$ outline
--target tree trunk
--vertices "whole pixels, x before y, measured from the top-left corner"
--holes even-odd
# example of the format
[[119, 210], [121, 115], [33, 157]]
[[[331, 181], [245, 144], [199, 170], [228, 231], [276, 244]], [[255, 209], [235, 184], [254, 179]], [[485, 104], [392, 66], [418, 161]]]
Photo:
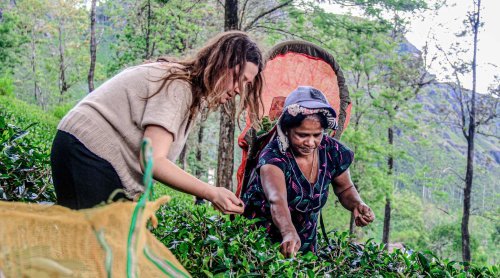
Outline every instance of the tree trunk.
[[31, 42], [30, 40], [31, 52], [30, 61], [33, 77], [33, 90], [34, 98], [36, 102], [39, 106], [43, 104], [42, 96], [41, 95], [41, 91], [38, 84], [37, 73], [37, 66], [36, 62], [37, 62], [36, 50], [35, 31], [32, 27], [31, 34]]
[[[469, 225], [470, 209], [471, 196], [473, 177], [474, 151], [474, 124], [470, 124], [469, 125], [469, 136], [467, 142], [468, 146], [467, 153], [467, 163], [466, 170], [465, 187], [463, 193], [463, 213], [461, 226], [462, 238], [462, 253], [463, 261], [469, 262], [471, 261], [470, 240], [470, 236], [468, 226]], [[472, 123], [472, 116], [470, 122]]]
[[475, 113], [475, 105], [477, 73], [477, 55], [478, 33], [480, 25], [480, 18], [481, 0], [477, 0], [474, 8], [478, 8], [473, 15], [472, 24], [474, 37], [473, 42], [472, 79], [472, 94], [469, 115], [469, 127], [467, 139], [467, 161], [465, 183], [463, 201], [464, 199], [463, 208], [463, 214], [461, 226], [462, 238], [462, 253], [463, 261], [467, 262], [471, 262], [470, 238], [469, 229], [468, 229], [470, 213], [470, 205], [473, 179], [474, 157], [474, 141], [476, 124]]
[[66, 67], [65, 62], [65, 52], [63, 42], [63, 38], [62, 22], [59, 22], [58, 30], [59, 44], [59, 71], [60, 69], [59, 84], [60, 94], [59, 99], [59, 103], [62, 103], [63, 97], [65, 93], [69, 88], [65, 75], [65, 71]]
[[[219, 144], [217, 178], [216, 185], [222, 187], [232, 190], [232, 179], [234, 163], [234, 133], [236, 106], [233, 99], [226, 103], [225, 107], [221, 107], [220, 112], [220, 123]], [[225, 0], [225, 25], [224, 27], [225, 31], [237, 29], [238, 25], [238, 0]]]
[[96, 59], [96, 37], [95, 33], [96, 15], [96, 1], [98, 0], [92, 0], [91, 2], [90, 25], [90, 66], [88, 76], [88, 81], [89, 93], [93, 91], [94, 89], [94, 75]]
[[232, 179], [234, 163], [234, 129], [235, 107], [234, 100], [232, 100], [227, 102], [224, 106], [220, 108], [220, 117], [221, 115], [220, 123], [219, 146], [218, 159], [217, 176], [216, 185], [220, 187], [224, 187], [230, 190], [233, 188], [232, 183]]
[[147, 22], [145, 42], [145, 46], [144, 59], [148, 59], [150, 58], [152, 53], [150, 55], [150, 37], [151, 13], [151, 2], [152, 1], [148, 0], [146, 6], [147, 4]]
[[[199, 126], [198, 137], [198, 143], [196, 149], [196, 158], [197, 164], [195, 168], [195, 176], [200, 180], [203, 174], [201, 165], [202, 161], [202, 148], [204, 133], [205, 126], [205, 122], [207, 114], [204, 112], [202, 112], [202, 120]], [[204, 203], [204, 199], [200, 198], [201, 197], [196, 197], [195, 202], [195, 204], [199, 205]]]
[[[202, 166], [201, 168], [202, 162], [202, 147], [204, 139], [204, 136], [205, 122], [208, 116], [208, 110], [202, 110], [201, 113], [201, 119], [198, 132], [198, 143], [196, 149], [196, 158], [197, 164], [195, 168], [195, 176], [199, 179], [201, 179], [203, 175]], [[195, 204], [200, 205], [200, 204], [204, 204], [204, 199], [200, 198], [201, 197], [196, 197]]]
[[[390, 232], [391, 210], [391, 198], [392, 192], [389, 192], [386, 197], [386, 201], [385, 208], [384, 217], [383, 236], [382, 241], [385, 245], [385, 249], [388, 249], [388, 245], [390, 241]], [[388, 158], [388, 176], [392, 181], [392, 176], [393, 172], [394, 162], [392, 150], [393, 144], [393, 129], [391, 126], [388, 130], [388, 140], [390, 151]], [[391, 189], [390, 191], [392, 191], [392, 187]]]
[[203, 121], [199, 126], [198, 137], [198, 143], [196, 149], [196, 157], [197, 165], [195, 171], [195, 176], [199, 179], [201, 179], [202, 175], [201, 167], [200, 166], [202, 162], [202, 149], [201, 147], [203, 143], [203, 138], [204, 134], [205, 124]]
[[178, 160], [181, 165], [181, 168], [184, 170], [188, 169], [187, 168], [188, 162], [187, 164], [188, 150], [188, 144], [186, 143], [183, 148], [179, 156], [179, 158]]
[[386, 201], [384, 214], [384, 218], [383, 235], [382, 241], [385, 245], [385, 249], [388, 250], [388, 248], [390, 237], [390, 230], [391, 210], [391, 200], [389, 196], [386, 196]]
[[394, 142], [393, 133], [394, 135], [393, 127], [389, 127], [391, 128], [388, 128], [388, 139], [389, 147], [391, 150], [389, 154], [388, 161], [388, 175], [392, 176], [393, 175], [394, 161], [392, 150]]
[[238, 28], [238, 0], [226, 0], [225, 3], [225, 13], [224, 30], [226, 31], [233, 30], [237, 30]]

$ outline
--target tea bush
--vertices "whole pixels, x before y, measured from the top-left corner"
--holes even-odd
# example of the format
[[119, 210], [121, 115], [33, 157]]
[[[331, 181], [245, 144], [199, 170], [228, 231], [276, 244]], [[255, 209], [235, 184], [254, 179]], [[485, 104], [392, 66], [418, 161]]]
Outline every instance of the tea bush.
[[37, 108], [15, 99], [3, 96], [0, 97], [0, 199], [14, 201], [30, 201], [39, 202], [43, 201], [54, 202], [55, 196], [51, 180], [50, 161], [50, 145], [56, 130], [57, 120], [49, 116], [45, 113]]
[[383, 250], [383, 246], [369, 240], [363, 244], [357, 244], [350, 241], [347, 233], [331, 232], [329, 245], [320, 237], [318, 254], [298, 254], [294, 259], [284, 258], [279, 252], [279, 245], [270, 242], [264, 229], [252, 227], [253, 221], [237, 216], [233, 222], [226, 216], [221, 216], [208, 206], [192, 206], [192, 201], [174, 198], [171, 202], [160, 209], [157, 214], [160, 226], [152, 231], [167, 246], [194, 277], [345, 277], [499, 277], [498, 266], [482, 267], [438, 258], [430, 252], [406, 252], [398, 250], [390, 254]]
[[56, 131], [59, 119], [39, 108], [38, 106], [29, 104], [21, 100], [10, 97], [2, 96], [0, 94], [0, 110], [11, 115], [11, 124], [15, 125], [22, 128], [32, 124], [37, 123], [30, 129], [30, 133], [29, 137], [49, 150]]
[[75, 105], [75, 103], [71, 102], [72, 103], [67, 103], [58, 105], [53, 107], [50, 112], [51, 112], [54, 117], [58, 119], [62, 119]]

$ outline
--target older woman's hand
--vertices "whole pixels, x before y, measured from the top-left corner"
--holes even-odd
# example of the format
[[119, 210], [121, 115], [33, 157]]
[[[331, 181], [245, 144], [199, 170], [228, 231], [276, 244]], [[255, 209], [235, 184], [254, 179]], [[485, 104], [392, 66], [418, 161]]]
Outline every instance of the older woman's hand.
[[372, 222], [375, 218], [375, 216], [371, 208], [364, 203], [360, 202], [362, 203], [359, 203], [355, 206], [353, 211], [356, 225], [362, 227], [367, 225]]
[[294, 257], [296, 253], [297, 253], [301, 246], [301, 242], [300, 238], [295, 230], [284, 234], [282, 242], [280, 246], [280, 252], [286, 257], [291, 258], [289, 257]]

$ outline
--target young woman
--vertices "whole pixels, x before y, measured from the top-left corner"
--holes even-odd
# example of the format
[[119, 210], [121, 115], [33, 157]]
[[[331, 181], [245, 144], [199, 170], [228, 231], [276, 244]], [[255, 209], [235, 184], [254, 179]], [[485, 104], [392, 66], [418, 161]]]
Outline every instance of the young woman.
[[298, 251], [316, 251], [316, 240], [318, 216], [328, 197], [329, 186], [331, 182], [334, 191], [343, 206], [354, 213], [356, 225], [363, 227], [374, 220], [374, 213], [361, 199], [351, 180], [348, 168], [353, 160], [353, 151], [324, 133], [326, 128], [337, 129], [336, 114], [320, 90], [303, 86], [292, 92], [285, 100], [285, 107], [277, 123], [275, 136], [261, 152], [258, 163], [241, 197], [245, 204], [244, 215], [249, 218], [259, 218], [264, 219], [257, 224], [266, 227], [272, 240], [281, 243], [281, 252], [286, 256], [292, 256]]
[[211, 109], [225, 103], [236, 95], [240, 94], [239, 111], [249, 107], [250, 116], [256, 119], [261, 101], [263, 62], [261, 52], [255, 43], [243, 32], [232, 31], [223, 33], [214, 38], [192, 58], [174, 62], [164, 59], [126, 69], [103, 84], [77, 104], [61, 121], [52, 148], [51, 158], [53, 178], [58, 204], [75, 209], [88, 208], [107, 200], [115, 189], [123, 189], [127, 198], [134, 199], [143, 191], [140, 145], [144, 137], [151, 139], [153, 150], [153, 175], [155, 179], [176, 189], [211, 201], [216, 208], [224, 213], [235, 214], [243, 212], [243, 204], [233, 193], [223, 187], [214, 187], [193, 177], [178, 167], [174, 163], [181, 151], [198, 113], [203, 108]]

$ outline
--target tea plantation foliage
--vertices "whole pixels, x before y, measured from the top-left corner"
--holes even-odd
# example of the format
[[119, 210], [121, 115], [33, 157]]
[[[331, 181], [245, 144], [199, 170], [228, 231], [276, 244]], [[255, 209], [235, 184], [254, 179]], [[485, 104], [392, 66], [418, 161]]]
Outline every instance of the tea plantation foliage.
[[10, 97], [0, 96], [0, 200], [23, 201], [34, 201], [38, 202], [47, 201], [55, 201], [55, 195], [51, 181], [50, 158], [50, 146], [58, 123], [58, 119], [36, 107]]
[[328, 236], [330, 241], [328, 244], [320, 235], [319, 251], [317, 255], [311, 253], [301, 254], [292, 259], [284, 258], [279, 252], [279, 244], [272, 244], [267, 237], [264, 229], [253, 227], [254, 221], [237, 216], [233, 222], [226, 216], [222, 216], [207, 205], [194, 206], [192, 200], [170, 190], [168, 194], [173, 195], [173, 200], [159, 210], [157, 214], [159, 225], [153, 231], [157, 238], [163, 242], [194, 277], [391, 277], [496, 277], [500, 274], [497, 266], [483, 267], [438, 258], [430, 252], [408, 251], [397, 250], [391, 253], [384, 251], [383, 246], [371, 240], [358, 244], [350, 241], [347, 232], [330, 231]]

